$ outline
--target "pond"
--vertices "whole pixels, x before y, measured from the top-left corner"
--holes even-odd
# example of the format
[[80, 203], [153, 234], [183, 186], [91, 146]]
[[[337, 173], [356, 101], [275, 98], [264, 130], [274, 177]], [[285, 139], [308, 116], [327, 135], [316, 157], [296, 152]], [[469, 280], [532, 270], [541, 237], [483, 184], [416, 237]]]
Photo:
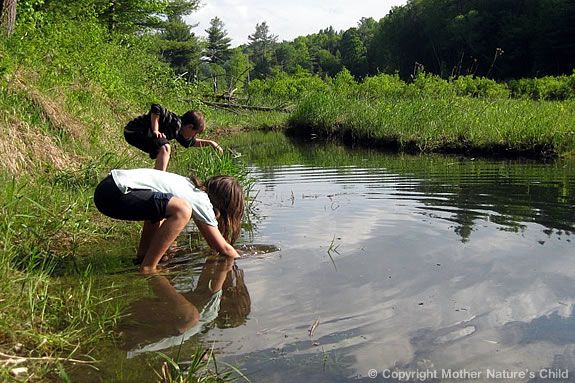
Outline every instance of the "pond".
[[144, 279], [135, 275], [112, 276], [113, 282], [139, 286], [140, 296], [129, 305], [132, 319], [119, 324], [124, 343], [107, 346], [97, 357], [102, 360], [99, 372], [87, 372], [81, 381], [157, 381], [150, 367], [156, 350], [185, 359], [199, 344], [216, 350], [217, 360], [235, 365], [253, 382], [342, 382], [352, 380], [379, 381], [421, 381], [510, 379], [514, 381], [564, 380], [575, 376], [575, 216], [575, 163], [567, 161], [549, 162], [504, 161], [440, 156], [409, 156], [346, 148], [324, 143], [295, 143], [278, 133], [256, 133], [234, 138], [234, 148], [249, 165], [255, 184], [251, 194], [249, 223], [244, 230], [241, 247], [248, 254], [233, 264], [205, 259], [200, 252], [190, 255], [167, 276]]

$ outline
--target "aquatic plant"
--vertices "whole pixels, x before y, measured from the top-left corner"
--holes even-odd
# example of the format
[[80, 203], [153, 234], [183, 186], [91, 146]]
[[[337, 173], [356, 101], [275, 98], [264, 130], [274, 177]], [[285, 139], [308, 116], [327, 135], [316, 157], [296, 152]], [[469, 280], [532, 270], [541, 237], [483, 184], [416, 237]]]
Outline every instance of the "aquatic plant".
[[227, 363], [219, 362], [224, 365], [223, 369], [219, 367], [214, 352], [214, 348], [205, 349], [199, 346], [192, 355], [190, 360], [184, 363], [180, 362], [181, 356], [180, 349], [174, 359], [158, 351], [158, 353], [163, 361], [161, 369], [155, 372], [159, 379], [158, 383], [223, 383], [235, 381], [240, 377], [247, 382], [251, 382], [239, 369]]
[[337, 267], [334, 259], [333, 256], [334, 253], [338, 255], [340, 255], [338, 249], [340, 246], [339, 244], [335, 244], [336, 237], [334, 236], [331, 241], [328, 247], [327, 252], [328, 255], [333, 265], [335, 270], [337, 271]]

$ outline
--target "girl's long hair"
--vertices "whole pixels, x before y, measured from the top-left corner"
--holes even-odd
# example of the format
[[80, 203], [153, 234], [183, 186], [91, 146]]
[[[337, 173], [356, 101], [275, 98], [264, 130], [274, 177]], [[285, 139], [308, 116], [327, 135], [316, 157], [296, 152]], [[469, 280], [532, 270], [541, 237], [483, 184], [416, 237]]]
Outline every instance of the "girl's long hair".
[[244, 280], [244, 272], [235, 264], [228, 273], [222, 287], [222, 296], [220, 304], [220, 309], [216, 321], [217, 328], [228, 328], [237, 327], [245, 323], [248, 316], [251, 310], [251, 300], [248, 289]]
[[196, 177], [192, 176], [191, 180], [198, 188], [206, 192], [213, 206], [218, 223], [218, 228], [223, 237], [232, 245], [239, 237], [244, 209], [244, 196], [242, 188], [236, 178], [229, 176], [214, 176], [209, 178], [203, 183]]

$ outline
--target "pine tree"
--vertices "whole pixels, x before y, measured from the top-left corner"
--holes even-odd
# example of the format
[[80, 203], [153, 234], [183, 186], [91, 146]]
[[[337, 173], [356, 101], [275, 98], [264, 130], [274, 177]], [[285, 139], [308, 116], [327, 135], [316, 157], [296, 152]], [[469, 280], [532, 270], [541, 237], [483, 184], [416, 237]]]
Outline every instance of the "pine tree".
[[161, 34], [162, 43], [161, 56], [174, 68], [175, 72], [180, 74], [191, 71], [199, 62], [201, 47], [197, 37], [191, 31], [191, 26], [187, 25], [180, 16], [171, 16], [165, 24], [164, 30]]
[[208, 33], [207, 46], [204, 52], [204, 55], [209, 63], [216, 63], [220, 64], [223, 63], [229, 59], [231, 53], [230, 49], [231, 39], [227, 37], [227, 33], [224, 28], [224, 24], [217, 16], [211, 20], [209, 29], [204, 30]]
[[199, 4], [199, 0], [169, 0], [163, 13], [167, 18], [156, 28], [161, 31], [160, 36], [162, 40], [161, 56], [172, 66], [176, 73], [181, 74], [193, 71], [199, 65], [202, 47], [200, 41], [191, 30], [196, 25], [190, 25], [186, 24], [183, 17], [191, 13], [196, 10]]
[[251, 60], [254, 64], [253, 77], [258, 78], [264, 78], [271, 73], [273, 62], [272, 58], [275, 45], [277, 40], [277, 36], [273, 35], [269, 32], [269, 28], [265, 21], [260, 24], [256, 24], [256, 29], [254, 34], [248, 36], [249, 43], [248, 48], [249, 55]]

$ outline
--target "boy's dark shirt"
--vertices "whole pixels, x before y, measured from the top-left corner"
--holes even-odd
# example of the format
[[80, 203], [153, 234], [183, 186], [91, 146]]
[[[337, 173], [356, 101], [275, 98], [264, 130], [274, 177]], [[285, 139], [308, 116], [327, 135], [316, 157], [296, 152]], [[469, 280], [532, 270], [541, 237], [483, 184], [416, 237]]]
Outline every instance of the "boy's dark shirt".
[[160, 132], [165, 134], [167, 140], [171, 140], [175, 139], [183, 146], [187, 148], [194, 145], [196, 141], [194, 137], [187, 139], [182, 136], [181, 131], [181, 120], [179, 116], [158, 104], [152, 104], [149, 112], [134, 119], [127, 124], [124, 130], [125, 134], [137, 134], [146, 136], [152, 138], [151, 127], [151, 114], [153, 113], [158, 115], [159, 119], [158, 123]]

